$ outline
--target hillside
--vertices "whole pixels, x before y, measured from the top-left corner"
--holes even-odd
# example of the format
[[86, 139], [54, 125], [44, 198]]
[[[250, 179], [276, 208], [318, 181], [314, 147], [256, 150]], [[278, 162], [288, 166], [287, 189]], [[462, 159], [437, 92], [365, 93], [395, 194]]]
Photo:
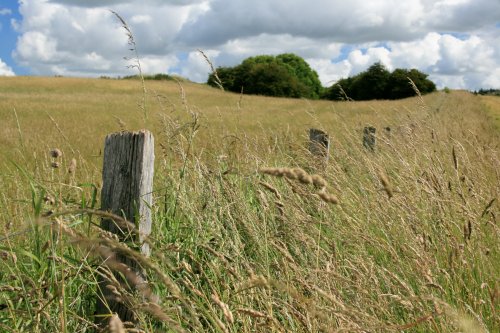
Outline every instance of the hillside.
[[[117, 293], [134, 308], [144, 331], [191, 332], [383, 332], [392, 331], [423, 332], [494, 332], [500, 328], [500, 256], [498, 223], [500, 184], [499, 133], [495, 120], [500, 109], [496, 99], [461, 91], [443, 92], [397, 101], [335, 102], [243, 96], [192, 83], [147, 82], [145, 97], [139, 81], [98, 79], [16, 77], [0, 79], [0, 224], [2, 229], [0, 280], [0, 331], [33, 332], [78, 332], [92, 329], [99, 254], [99, 215], [75, 210], [99, 208], [103, 140], [109, 132], [150, 128], [157, 142], [154, 188], [152, 256], [145, 260], [150, 288], [157, 300], [145, 302], [145, 293], [133, 294], [117, 284]], [[331, 135], [331, 157], [325, 165], [316, 162], [307, 150], [308, 130], [315, 126]], [[277, 177], [278, 171], [263, 173], [262, 168], [295, 168], [287, 173], [317, 174], [326, 184], [326, 190], [338, 199], [338, 205], [323, 201], [317, 189], [304, 177]], [[364, 126], [377, 127], [377, 144], [373, 153], [361, 145]], [[55, 147], [63, 151], [55, 169], [49, 151]], [[111, 252], [121, 248], [110, 238], [107, 243]]]
[[[145, 124], [142, 102], [142, 88], [139, 81], [127, 80], [19, 77], [9, 78], [0, 78], [0, 116], [5, 123], [0, 133], [0, 150], [9, 157], [17, 153], [20, 142], [19, 129], [25, 146], [45, 152], [51, 147], [58, 147], [82, 153], [78, 155], [87, 159], [98, 155], [106, 134], [124, 129], [133, 130], [146, 127], [158, 135], [163, 135], [165, 118], [180, 123], [188, 120], [190, 110], [198, 113], [200, 124], [205, 128], [198, 133], [200, 145], [194, 145], [201, 149], [214, 141], [205, 139], [214, 132], [220, 132], [222, 136], [233, 135], [263, 136], [265, 132], [288, 132], [298, 139], [306, 134], [307, 128], [315, 126], [328, 130], [334, 135], [346, 126], [358, 130], [366, 124], [372, 124], [377, 127], [398, 126], [408, 124], [408, 117], [422, 118], [423, 114], [419, 111], [417, 98], [391, 102], [377, 101], [350, 103], [334, 103], [327, 101], [312, 101], [296, 99], [280, 99], [224, 93], [216, 89], [193, 83], [185, 83], [181, 86], [171, 81], [147, 82], [148, 97], [146, 107], [147, 119]], [[479, 98], [494, 98], [490, 97], [475, 97], [465, 92], [457, 92], [449, 96], [438, 93], [425, 98], [425, 103], [431, 108], [443, 108], [464, 99], [468, 105], [457, 110], [461, 117], [481, 118], [483, 109]], [[493, 102], [489, 102], [489, 110], [500, 109]], [[469, 111], [475, 116], [470, 117]]]

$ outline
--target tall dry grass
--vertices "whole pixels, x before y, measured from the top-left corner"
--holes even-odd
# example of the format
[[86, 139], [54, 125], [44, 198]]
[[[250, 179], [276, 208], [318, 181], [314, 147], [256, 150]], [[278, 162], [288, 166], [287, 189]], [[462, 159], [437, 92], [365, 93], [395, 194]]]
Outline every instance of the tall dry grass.
[[[421, 332], [494, 332], [500, 328], [500, 267], [498, 215], [499, 177], [498, 134], [491, 127], [477, 98], [461, 91], [393, 102], [315, 102], [234, 95], [195, 84], [153, 83], [147, 89], [149, 119], [158, 144], [153, 209], [152, 257], [136, 258], [147, 272], [147, 285], [133, 275], [126, 276], [129, 285], [140, 286], [136, 291], [115, 281], [108, 289], [137, 313], [142, 331], [164, 332], [377, 332], [398, 331]], [[111, 270], [128, 274], [126, 268], [112, 261], [101, 271], [97, 269], [105, 258], [133, 251], [99, 229], [100, 153], [103, 138], [109, 131], [141, 127], [143, 114], [137, 110], [137, 83], [108, 80], [17, 78], [0, 80], [0, 112], [7, 125], [1, 129], [2, 162], [0, 178], [0, 220], [2, 224], [0, 282], [0, 332], [82, 332], [94, 329], [93, 314], [98, 273], [112, 278]], [[311, 126], [323, 128], [332, 136], [331, 159], [320, 169], [307, 150], [307, 131]], [[375, 153], [363, 149], [362, 128], [369, 123], [378, 129]], [[113, 316], [108, 329], [113, 332], [134, 332], [133, 328]], [[336, 205], [321, 197], [324, 193], [335, 197]]]

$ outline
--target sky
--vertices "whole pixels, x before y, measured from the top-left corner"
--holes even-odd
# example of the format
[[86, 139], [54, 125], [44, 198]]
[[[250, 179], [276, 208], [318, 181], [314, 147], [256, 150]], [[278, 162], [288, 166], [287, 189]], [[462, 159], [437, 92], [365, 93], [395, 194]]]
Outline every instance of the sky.
[[329, 86], [340, 79], [355, 75], [379, 60], [390, 70], [397, 68], [415, 68], [426, 73], [441, 88], [476, 90], [480, 88], [500, 88], [500, 0], [244, 0], [0, 0], [0, 75], [55, 75], [88, 77], [133, 75], [137, 73], [130, 58], [134, 56], [130, 49], [127, 36], [119, 21], [110, 11], [115, 11], [126, 21], [133, 35], [143, 72], [177, 74], [197, 82], [205, 82], [211, 69], [198, 50], [203, 50], [215, 66], [234, 66], [252, 55], [294, 53], [304, 58], [318, 74], [324, 86]]

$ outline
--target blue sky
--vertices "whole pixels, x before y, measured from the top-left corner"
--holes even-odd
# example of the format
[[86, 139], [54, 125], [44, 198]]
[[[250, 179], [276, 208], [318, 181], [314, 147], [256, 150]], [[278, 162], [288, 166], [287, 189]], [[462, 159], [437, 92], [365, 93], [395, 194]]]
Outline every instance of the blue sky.
[[18, 4], [17, 0], [1, 0], [0, 3], [0, 58], [17, 73], [21, 74], [25, 74], [28, 72], [17, 66], [11, 55], [16, 46], [17, 35], [18, 35], [11, 25], [11, 20], [14, 19], [20, 21], [21, 17], [18, 11]]
[[439, 87], [474, 89], [485, 88], [500, 88], [500, 0], [349, 0], [251, 0], [22, 0], [0, 0], [0, 75], [56, 75], [98, 77], [102, 75], [113, 76], [133, 74], [122, 57], [129, 56], [127, 38], [118, 21], [109, 10], [117, 11], [128, 23], [134, 35], [144, 72], [178, 74], [197, 82], [205, 82], [210, 68], [197, 50], [202, 49], [216, 66], [233, 66], [249, 56], [290, 52], [300, 55], [317, 71], [324, 85], [329, 85], [341, 78], [357, 74], [379, 60], [390, 70], [397, 68], [416, 68], [429, 74]]

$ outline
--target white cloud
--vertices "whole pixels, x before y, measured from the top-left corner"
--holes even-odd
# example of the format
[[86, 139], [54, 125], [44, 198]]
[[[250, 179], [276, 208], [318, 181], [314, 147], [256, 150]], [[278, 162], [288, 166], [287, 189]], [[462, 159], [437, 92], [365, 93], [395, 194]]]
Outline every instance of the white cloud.
[[144, 73], [163, 73], [168, 72], [169, 68], [173, 68], [178, 65], [179, 60], [173, 55], [168, 56], [147, 56], [140, 59], [141, 67]]
[[330, 86], [340, 79], [348, 77], [352, 72], [352, 65], [349, 61], [345, 60], [335, 63], [328, 59], [307, 59], [307, 60], [311, 67], [317, 71], [320, 79], [324, 86]]
[[[49, 2], [65, 5], [80, 7], [86, 7], [90, 8], [101, 7], [109, 7], [114, 5], [131, 4], [135, 4], [139, 6], [153, 6], [164, 5], [166, 1], [160, 0], [49, 0]], [[172, 6], [185, 6], [198, 3], [206, 2], [208, 0], [169, 0], [168, 4]]]
[[342, 44], [338, 43], [330, 43], [326, 42], [322, 43], [310, 38], [293, 36], [289, 34], [269, 35], [271, 34], [262, 34], [257, 36], [241, 39], [234, 39], [229, 41], [219, 48], [225, 53], [246, 57], [251, 56], [256, 54], [257, 49], [259, 54], [271, 54], [275, 55], [285, 53], [293, 52], [305, 58], [314, 57], [327, 57], [334, 58], [340, 55], [340, 51]]
[[[25, 0], [20, 5], [20, 11], [23, 17], [21, 22], [15, 21], [11, 23], [21, 35], [18, 40], [16, 50], [12, 53], [19, 64], [29, 67], [34, 74], [49, 75], [53, 74], [93, 76], [106, 75], [127, 75], [131, 73], [122, 57], [131, 57], [135, 55], [129, 52], [130, 45], [127, 45], [127, 36], [118, 19], [107, 9], [73, 6], [64, 6], [58, 3], [41, 0]], [[183, 24], [205, 10], [204, 3], [196, 4], [197, 1], [191, 1], [192, 5], [163, 5], [158, 1], [156, 6], [145, 6], [139, 1], [116, 1], [117, 6], [116, 11], [128, 21], [129, 26], [133, 33], [144, 71], [165, 72], [176, 65], [177, 61], [174, 50], [173, 40]], [[76, 5], [78, 1], [71, 2]]]
[[12, 13], [12, 11], [10, 9], [6, 8], [0, 8], [0, 15], [11, 15]]
[[15, 74], [11, 68], [5, 63], [3, 62], [1, 58], [0, 59], [0, 76], [15, 76]]
[[450, 86], [448, 87], [477, 89], [483, 87], [499, 87], [500, 79], [492, 73], [500, 72], [500, 52], [485, 39], [476, 35], [463, 39], [447, 34], [428, 33], [424, 38], [411, 42], [391, 42], [385, 47], [370, 47], [363, 51], [358, 49], [351, 51], [344, 60], [332, 63], [325, 59], [310, 62], [319, 73], [323, 83], [335, 81], [341, 78], [354, 75], [362, 71], [375, 62], [380, 61], [390, 70], [397, 68], [416, 68], [429, 74], [431, 79], [435, 81], [439, 87]]
[[418, 0], [401, 1], [397, 0], [373, 0], [368, 2], [363, 0], [351, 0], [347, 5], [345, 1], [335, 0], [316, 0], [313, 5], [310, 1], [279, 1], [257, 0], [252, 1], [240, 0], [212, 0], [210, 4], [210, 9], [197, 20], [183, 27], [179, 39], [209, 47], [222, 44], [237, 38], [241, 39], [266, 33], [274, 35], [289, 34], [296, 36], [312, 38], [323, 38], [335, 42], [360, 42], [371, 41], [375, 36], [385, 35], [387, 39], [402, 40], [417, 34], [421, 31], [419, 21], [423, 19], [424, 10]]
[[[42, 33], [34, 31], [29, 31], [21, 36], [18, 42], [18, 47], [15, 55], [19, 58], [28, 60], [37, 59], [43, 63], [52, 62], [57, 62], [61, 59], [58, 59], [56, 52], [57, 41], [48, 37], [48, 36]], [[31, 63], [26, 61], [26, 62], [21, 61], [21, 64], [26, 65], [30, 65]]]
[[20, 6], [22, 21], [11, 20], [11, 24], [20, 34], [14, 56], [18, 63], [31, 69], [32, 73], [49, 75], [53, 74], [94, 76], [131, 74], [123, 57], [131, 56], [125, 33], [120, 24], [107, 8], [112, 8], [126, 20], [133, 33], [145, 72], [175, 72], [197, 82], [205, 81], [210, 68], [196, 50], [205, 49], [216, 66], [234, 66], [247, 57], [262, 54], [296, 53], [306, 59], [317, 72], [324, 84], [358, 73], [377, 61], [381, 61], [389, 68], [417, 68], [431, 75], [438, 85], [461, 88], [498, 87], [498, 73], [500, 66], [500, 0], [351, 0], [347, 2], [339, 0], [292, 1], [244, 0], [23, 0]]
[[[184, 77], [187, 77], [196, 82], [205, 82], [208, 76], [211, 71], [210, 66], [200, 52], [195, 51], [189, 53], [187, 59], [180, 65], [181, 69], [179, 73], [177, 73]], [[211, 62], [213, 63], [220, 53], [219, 51], [213, 50], [205, 50], [204, 52]]]

